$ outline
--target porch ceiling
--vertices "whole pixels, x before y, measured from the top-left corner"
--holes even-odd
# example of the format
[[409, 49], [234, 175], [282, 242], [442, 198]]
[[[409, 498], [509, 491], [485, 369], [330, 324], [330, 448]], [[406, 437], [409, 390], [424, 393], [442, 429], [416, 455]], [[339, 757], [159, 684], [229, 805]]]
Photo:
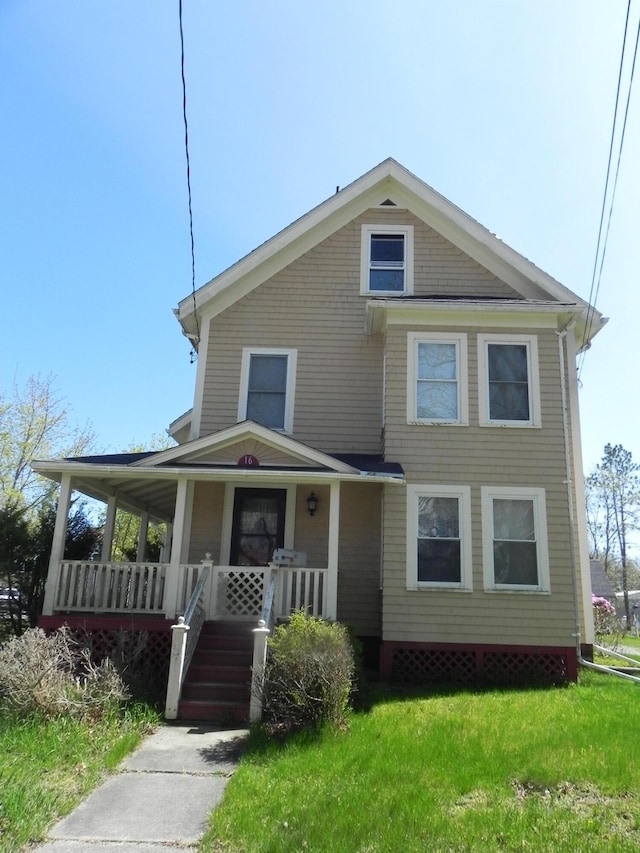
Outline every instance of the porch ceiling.
[[155, 520], [171, 522], [173, 518], [177, 491], [177, 480], [127, 479], [120, 477], [72, 477], [72, 485], [73, 489], [98, 500], [106, 502], [112, 496], [117, 496], [119, 506], [136, 514], [147, 511]]

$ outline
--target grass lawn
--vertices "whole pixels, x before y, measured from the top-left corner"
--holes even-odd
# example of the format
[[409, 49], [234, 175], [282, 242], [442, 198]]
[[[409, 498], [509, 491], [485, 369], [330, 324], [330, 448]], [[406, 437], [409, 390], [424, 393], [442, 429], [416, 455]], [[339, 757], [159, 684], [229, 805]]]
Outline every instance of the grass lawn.
[[640, 850], [640, 685], [585, 671], [577, 685], [547, 690], [436, 693], [419, 696], [394, 696], [380, 691], [370, 711], [352, 714], [348, 731], [301, 736], [279, 745], [254, 734], [242, 763], [228, 785], [222, 805], [214, 811], [199, 853], [281, 853], [307, 851], [362, 853], [425, 851], [581, 851], [614, 853]]
[[640, 654], [640, 638], [636, 637], [634, 633], [628, 632], [621, 637], [620, 644], [628, 647], [637, 649]]
[[145, 706], [136, 706], [120, 717], [113, 716], [98, 722], [84, 723], [64, 718], [50, 722], [27, 721], [19, 722], [0, 715], [0, 848], [3, 853], [13, 853], [28, 842], [40, 839], [47, 828], [59, 817], [69, 812], [101, 779], [106, 771], [115, 767], [157, 720], [157, 716]]

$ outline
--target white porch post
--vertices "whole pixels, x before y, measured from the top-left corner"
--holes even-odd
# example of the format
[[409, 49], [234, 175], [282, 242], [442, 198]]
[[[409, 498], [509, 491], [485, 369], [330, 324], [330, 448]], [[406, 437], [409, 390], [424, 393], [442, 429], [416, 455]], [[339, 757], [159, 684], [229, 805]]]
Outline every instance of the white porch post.
[[64, 557], [64, 552], [71, 495], [71, 478], [69, 474], [62, 474], [53, 539], [45, 591], [43, 610], [43, 615], [52, 615], [54, 610], [56, 593], [58, 587], [60, 564]]
[[328, 559], [327, 610], [326, 617], [335, 620], [337, 616], [337, 593], [338, 571], [339, 533], [340, 507], [340, 481], [332, 481], [330, 489], [329, 525]]
[[146, 511], [140, 514], [140, 525], [137, 546], [136, 560], [140, 563], [144, 562], [148, 531], [149, 519], [149, 512]]
[[173, 535], [173, 522], [167, 522], [164, 537], [163, 535], [160, 552], [160, 562], [164, 563], [168, 561], [167, 556], [170, 552], [170, 548]]
[[108, 498], [107, 507], [107, 514], [103, 533], [103, 537], [101, 557], [101, 562], [106, 563], [111, 561], [115, 523], [115, 519], [117, 507], [117, 498], [114, 494]]
[[187, 506], [189, 491], [189, 483], [186, 477], [182, 476], [178, 478], [172, 540], [168, 573], [165, 589], [165, 611], [167, 619], [174, 619], [176, 615], [178, 599], [178, 594], [180, 575], [180, 569], [185, 531], [186, 526]]

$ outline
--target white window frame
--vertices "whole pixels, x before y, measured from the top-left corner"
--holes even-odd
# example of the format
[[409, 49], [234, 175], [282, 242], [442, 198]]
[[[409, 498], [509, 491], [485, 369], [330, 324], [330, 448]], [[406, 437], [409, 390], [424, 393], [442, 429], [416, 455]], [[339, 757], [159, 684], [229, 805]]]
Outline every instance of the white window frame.
[[238, 415], [238, 421], [241, 422], [247, 419], [248, 395], [248, 388], [251, 358], [255, 356], [265, 356], [274, 355], [287, 357], [287, 375], [285, 395], [284, 426], [280, 428], [273, 428], [276, 432], [293, 433], [293, 424], [294, 404], [297, 363], [297, 349], [253, 347], [244, 347], [242, 353]]
[[[483, 543], [483, 570], [485, 591], [536, 593], [550, 593], [550, 586], [546, 505], [545, 489], [529, 487], [510, 487], [482, 486], [481, 493]], [[532, 502], [533, 508], [538, 576], [538, 583], [534, 585], [512, 584], [499, 584], [495, 582], [494, 565], [494, 524], [493, 503], [494, 499], [528, 500]]]
[[[468, 426], [469, 422], [468, 403], [468, 362], [467, 335], [463, 333], [435, 332], [428, 333], [411, 332], [407, 333], [407, 423], [433, 425], [439, 424]], [[418, 348], [421, 343], [441, 343], [454, 344], [456, 349], [457, 418], [453, 419], [419, 418], [417, 413], [418, 397], [417, 393], [418, 381]]]
[[[471, 509], [470, 486], [416, 484], [407, 486], [407, 548], [406, 585], [408, 590], [436, 589], [472, 591], [472, 562]], [[418, 520], [419, 512], [418, 497], [430, 497], [458, 498], [460, 555], [460, 583], [435, 581], [418, 581], [418, 558], [417, 549], [419, 525]]]
[[[413, 225], [399, 226], [390, 226], [383, 224], [363, 224], [361, 230], [361, 272], [360, 291], [361, 295], [380, 296], [397, 296], [413, 294]], [[369, 282], [371, 246], [371, 236], [375, 235], [391, 235], [402, 234], [404, 238], [404, 289], [400, 291], [369, 290]]]
[[[478, 373], [479, 387], [478, 391], [479, 403], [479, 422], [481, 426], [540, 428], [541, 424], [540, 383], [537, 335], [510, 334], [506, 335], [494, 334], [478, 334], [477, 340], [478, 346]], [[525, 345], [527, 354], [528, 389], [529, 401], [529, 420], [515, 420], [491, 419], [490, 415], [488, 353], [489, 344], [502, 345]]]

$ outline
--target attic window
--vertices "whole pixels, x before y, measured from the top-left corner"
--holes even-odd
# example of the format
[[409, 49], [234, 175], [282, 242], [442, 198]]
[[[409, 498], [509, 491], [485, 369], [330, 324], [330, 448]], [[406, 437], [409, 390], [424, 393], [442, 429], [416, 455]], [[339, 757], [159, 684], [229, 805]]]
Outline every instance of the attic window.
[[395, 207], [397, 205], [390, 199], [386, 199], [385, 201], [381, 202], [380, 206], [391, 206]]
[[383, 225], [362, 225], [361, 263], [361, 294], [403, 295], [412, 293], [413, 273], [413, 226], [388, 228]]

